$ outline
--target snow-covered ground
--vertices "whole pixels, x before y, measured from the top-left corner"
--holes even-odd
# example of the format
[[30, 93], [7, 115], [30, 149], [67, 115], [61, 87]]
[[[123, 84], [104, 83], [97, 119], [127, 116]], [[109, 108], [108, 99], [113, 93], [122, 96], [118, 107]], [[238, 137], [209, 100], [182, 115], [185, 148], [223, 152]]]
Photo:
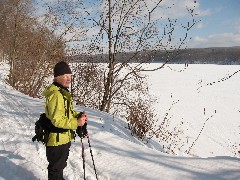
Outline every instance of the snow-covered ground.
[[[231, 74], [240, 69], [240, 66], [195, 65], [191, 65], [183, 71], [184, 65], [169, 65], [170, 68], [167, 67], [157, 72], [151, 73], [150, 81], [153, 85], [151, 88], [151, 93], [158, 97], [158, 102], [155, 107], [158, 108], [159, 117], [164, 116], [173, 102], [177, 101], [169, 112], [172, 123], [178, 123], [180, 119], [185, 122], [183, 136], [188, 137], [188, 142], [182, 149], [181, 156], [170, 155], [159, 151], [157, 147], [162, 145], [155, 141], [151, 141], [152, 148], [142, 142], [131, 136], [129, 131], [125, 128], [127, 125], [125, 121], [102, 112], [82, 107], [76, 107], [76, 110], [85, 110], [89, 115], [88, 128], [93, 152], [93, 156], [96, 167], [99, 180], [109, 179], [114, 180], [142, 180], [177, 179], [217, 179], [230, 179], [235, 180], [240, 179], [240, 160], [238, 154], [234, 154], [239, 150], [240, 114], [239, 99], [240, 101], [240, 74], [237, 73], [226, 81], [221, 81], [212, 85], [208, 84]], [[31, 98], [16, 91], [10, 87], [3, 81], [8, 69], [6, 65], [0, 65], [0, 114], [1, 118], [0, 135], [0, 179], [4, 179], [9, 180], [14, 179], [47, 179], [47, 161], [45, 155], [45, 148], [42, 144], [30, 141], [34, 133], [34, 122], [38, 119], [39, 115], [44, 109], [44, 100]], [[64, 178], [70, 180], [83, 179], [83, 174], [80, 139], [76, 139], [72, 144], [68, 161], [68, 165], [64, 172]], [[92, 160], [87, 139], [84, 139], [86, 163], [86, 175], [88, 180], [96, 179], [92, 163]], [[189, 156], [183, 152], [194, 142], [202, 128], [202, 132], [195, 144], [192, 148]], [[236, 149], [232, 145], [238, 145]]]

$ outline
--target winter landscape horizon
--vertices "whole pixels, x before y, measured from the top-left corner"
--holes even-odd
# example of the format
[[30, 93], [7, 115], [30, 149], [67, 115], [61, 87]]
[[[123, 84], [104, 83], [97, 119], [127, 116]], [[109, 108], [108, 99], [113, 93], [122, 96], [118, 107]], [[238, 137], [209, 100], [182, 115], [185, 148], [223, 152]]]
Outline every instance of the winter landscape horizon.
[[[127, 123], [124, 117], [114, 117], [107, 113], [81, 106], [75, 106], [76, 110], [81, 111], [85, 110], [89, 116], [88, 127], [94, 160], [96, 167], [98, 180], [143, 180], [176, 179], [235, 180], [240, 179], [240, 108], [239, 104], [240, 96], [240, 65], [189, 64], [186, 68], [184, 64], [167, 64], [163, 69], [152, 72], [147, 72], [150, 94], [156, 99], [154, 106], [160, 124], [165, 117], [169, 120], [169, 130], [173, 130], [177, 126], [178, 130], [176, 146], [162, 142], [158, 138], [153, 138], [147, 143], [131, 136], [131, 132], [127, 129]], [[0, 128], [0, 180], [21, 179], [47, 179], [47, 161], [45, 155], [45, 147], [40, 143], [30, 141], [34, 134], [34, 123], [44, 109], [44, 99], [32, 98], [15, 90], [5, 82], [9, 67], [6, 63], [0, 63], [0, 108], [2, 124]], [[83, 169], [81, 141], [77, 138], [71, 145], [67, 168], [64, 171], [64, 179], [69, 180], [83, 179]], [[86, 162], [86, 180], [92, 180], [96, 179], [88, 142], [85, 137], [84, 142]], [[160, 64], [147, 64], [148, 68], [155, 67]]]

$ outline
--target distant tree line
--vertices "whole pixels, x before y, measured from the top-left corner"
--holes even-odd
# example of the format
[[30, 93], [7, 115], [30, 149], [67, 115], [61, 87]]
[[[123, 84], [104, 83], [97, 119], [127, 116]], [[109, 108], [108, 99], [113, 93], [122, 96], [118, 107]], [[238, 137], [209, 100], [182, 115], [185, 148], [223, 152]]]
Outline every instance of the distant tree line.
[[[229, 65], [239, 65], [240, 63], [240, 47], [212, 47], [210, 48], [194, 48], [182, 49], [177, 52], [178, 53], [175, 52], [171, 55], [175, 57], [171, 60], [171, 63], [182, 64], [186, 63], [191, 64], [208, 64]], [[164, 62], [160, 59], [164, 59], [164, 55], [158, 55], [154, 57], [154, 62]]]
[[[131, 63], [139, 63], [143, 62], [158, 63], [165, 63], [167, 58], [168, 59], [172, 59], [168, 63], [175, 64], [207, 64], [230, 65], [240, 65], [240, 47], [211, 47], [207, 48], [194, 48], [180, 49], [177, 51], [160, 51], [162, 50], [156, 51], [153, 55], [151, 51], [139, 51], [139, 53], [132, 58], [131, 59]], [[135, 52], [128, 52], [126, 53], [120, 53], [116, 55], [116, 62], [120, 63], [123, 62], [131, 57], [132, 57]], [[99, 54], [92, 56], [92, 61], [96, 63], [102, 62], [107, 63], [107, 58], [108, 54]], [[80, 62], [84, 59], [81, 57], [75, 57], [75, 59], [79, 62]], [[146, 56], [146, 54], [151, 54], [150, 60], [149, 61], [149, 56]], [[141, 55], [145, 53], [145, 57]]]

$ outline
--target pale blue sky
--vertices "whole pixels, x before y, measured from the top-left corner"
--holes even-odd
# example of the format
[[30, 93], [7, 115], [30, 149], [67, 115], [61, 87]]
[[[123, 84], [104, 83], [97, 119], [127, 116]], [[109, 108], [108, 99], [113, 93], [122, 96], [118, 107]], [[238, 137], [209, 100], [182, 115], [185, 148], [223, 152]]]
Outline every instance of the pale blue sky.
[[189, 43], [188, 46], [193, 47], [197, 47], [230, 46], [240, 46], [240, 0], [198, 0], [200, 12], [199, 17], [201, 21], [196, 29], [196, 27], [192, 30], [190, 34], [193, 38]]
[[[202, 20], [187, 33], [192, 39], [187, 43], [187, 47], [221, 47], [240, 46], [240, 0], [196, 0], [196, 9], [195, 9], [199, 16], [196, 16], [196, 20]], [[170, 16], [177, 18], [183, 19], [185, 18], [189, 18], [189, 15], [184, 15], [183, 11], [187, 12], [186, 11], [186, 6], [192, 7], [194, 0], [163, 0], [160, 4], [174, 4], [175, 8], [172, 8], [173, 12], [170, 12]], [[149, 4], [153, 0], [145, 0]], [[99, 0], [90, 0], [92, 2]]]
[[[174, 7], [169, 12], [168, 16], [182, 20], [186, 19], [188, 22], [189, 18], [189, 15], [186, 10], [186, 7], [193, 7], [193, 5], [196, 5], [195, 10], [198, 15], [195, 20], [201, 20], [188, 32], [188, 36], [192, 38], [187, 44], [187, 48], [204, 47], [221, 47], [240, 46], [240, 0], [196, 0], [195, 4], [193, 0], [164, 0], [160, 3], [164, 6], [167, 4], [174, 4]], [[100, 0], [82, 0], [85, 7], [93, 11], [91, 12], [96, 12], [96, 5], [94, 7], [93, 4], [99, 4]], [[158, 9], [155, 17], [164, 16], [161, 13], [162, 9]], [[159, 2], [156, 0], [145, 0], [150, 7], [152, 2]], [[90, 36], [96, 32], [94, 29], [88, 32], [88, 36]], [[178, 30], [179, 38], [182, 31]], [[52, 2], [57, 1], [55, 0], [51, 0]]]

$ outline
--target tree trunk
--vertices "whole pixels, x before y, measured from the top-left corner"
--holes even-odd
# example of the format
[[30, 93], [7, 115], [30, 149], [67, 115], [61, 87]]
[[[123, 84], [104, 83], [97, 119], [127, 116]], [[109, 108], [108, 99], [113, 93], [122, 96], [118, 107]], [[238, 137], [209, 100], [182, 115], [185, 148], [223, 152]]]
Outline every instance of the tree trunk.
[[112, 31], [111, 14], [111, 0], [109, 0], [109, 6], [108, 4], [109, 10], [109, 14], [108, 18], [109, 22], [108, 33], [108, 37], [109, 59], [109, 65], [108, 70], [109, 70], [107, 75], [106, 82], [104, 82], [104, 93], [101, 105], [100, 110], [103, 111], [109, 112], [110, 108], [109, 104], [111, 100], [110, 101], [112, 90], [112, 85], [114, 80], [113, 76], [114, 66], [114, 60], [112, 50]]

